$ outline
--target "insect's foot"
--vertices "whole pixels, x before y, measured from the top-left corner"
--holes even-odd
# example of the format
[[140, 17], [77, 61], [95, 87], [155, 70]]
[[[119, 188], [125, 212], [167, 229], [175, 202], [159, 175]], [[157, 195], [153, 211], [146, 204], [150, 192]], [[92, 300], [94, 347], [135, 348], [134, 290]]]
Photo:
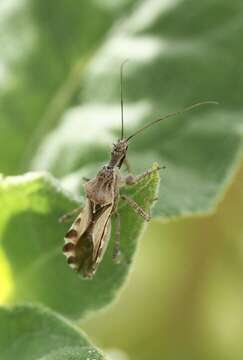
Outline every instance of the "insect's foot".
[[115, 264], [120, 264], [124, 261], [124, 257], [120, 250], [115, 252], [114, 253], [112, 259]]
[[[155, 198], [150, 198], [148, 201], [148, 206], [151, 202], [153, 204], [155, 202], [160, 198], [158, 197], [153, 197]], [[150, 218], [151, 216], [151, 214], [149, 213]]]
[[86, 182], [90, 181], [90, 179], [86, 177], [82, 177], [82, 179], [85, 183]]
[[112, 258], [114, 263], [117, 265], [124, 265], [129, 266], [131, 263], [131, 261], [128, 261], [128, 260], [122, 252], [120, 252], [118, 257], [116, 258], [112, 257], [114, 258]]
[[70, 220], [70, 215], [68, 214], [66, 214], [62, 216], [58, 219], [58, 221], [61, 225], [62, 224], [69, 222], [71, 219]]
[[158, 165], [154, 170], [154, 171], [158, 171], [166, 169], [166, 166], [160, 166]]
[[61, 224], [65, 223], [66, 221], [67, 220], [65, 215], [64, 215], [60, 217], [59, 216], [58, 222]]
[[147, 215], [145, 219], [145, 221], [149, 222], [151, 220], [151, 216], [149, 214], [145, 214]]

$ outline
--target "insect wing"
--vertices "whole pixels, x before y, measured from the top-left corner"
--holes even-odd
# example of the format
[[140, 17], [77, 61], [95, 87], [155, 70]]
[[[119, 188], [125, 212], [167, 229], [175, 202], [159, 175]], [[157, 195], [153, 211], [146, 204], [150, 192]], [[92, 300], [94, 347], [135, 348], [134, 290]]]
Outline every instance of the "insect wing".
[[93, 265], [95, 268], [95, 264], [97, 264], [101, 261], [106, 249], [110, 237], [111, 219], [112, 205], [108, 205], [110, 206], [105, 207], [103, 211], [97, 220], [94, 224], [92, 231], [93, 249]]

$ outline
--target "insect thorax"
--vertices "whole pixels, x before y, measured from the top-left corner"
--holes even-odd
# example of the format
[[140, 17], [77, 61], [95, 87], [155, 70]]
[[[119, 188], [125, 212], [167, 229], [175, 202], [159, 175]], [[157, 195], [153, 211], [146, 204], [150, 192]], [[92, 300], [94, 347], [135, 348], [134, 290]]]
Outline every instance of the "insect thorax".
[[88, 181], [85, 185], [85, 191], [88, 197], [92, 203], [97, 204], [103, 207], [103, 206], [111, 204], [114, 202], [114, 198], [116, 191], [115, 191], [117, 180], [117, 171], [113, 168], [108, 165], [103, 167], [98, 173], [96, 177]]

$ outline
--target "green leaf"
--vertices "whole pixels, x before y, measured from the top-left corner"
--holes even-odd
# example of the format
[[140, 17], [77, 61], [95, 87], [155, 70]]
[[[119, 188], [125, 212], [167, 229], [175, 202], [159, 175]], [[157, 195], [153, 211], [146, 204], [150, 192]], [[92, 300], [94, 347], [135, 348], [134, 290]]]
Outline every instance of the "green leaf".
[[116, 24], [99, 49], [93, 55], [92, 60], [83, 73], [82, 86], [80, 106], [70, 107], [56, 128], [43, 139], [42, 144], [32, 162], [32, 169], [46, 169], [61, 177], [77, 175], [80, 168], [108, 160], [108, 147], [119, 135], [120, 120], [119, 66], [125, 58], [131, 59], [125, 69], [125, 133], [130, 134], [144, 124], [169, 112], [179, 110], [198, 101], [215, 100], [219, 102], [218, 106], [205, 106], [155, 126], [134, 139], [128, 153], [132, 167], [136, 171], [146, 168], [154, 160], [167, 167], [163, 175], [164, 181], [154, 215], [164, 219], [191, 215], [204, 214], [214, 211], [229, 185], [239, 165], [242, 154], [242, 144], [243, 112], [241, 95], [243, 87], [243, 79], [237, 75], [243, 71], [241, 39], [238, 35], [242, 29], [242, 1], [235, 1], [229, 5], [210, 0], [200, 3], [188, 0], [169, 3], [144, 1], [138, 3], [126, 18]]
[[[98, 309], [111, 302], [117, 292], [124, 283], [130, 269], [138, 238], [143, 227], [144, 222], [142, 218], [135, 214], [133, 210], [122, 203], [118, 204], [121, 217], [121, 244], [124, 260], [121, 264], [115, 264], [112, 260], [112, 254], [114, 246], [114, 226], [112, 226], [112, 233], [110, 242], [104, 258], [93, 279], [89, 281], [83, 280], [67, 265], [66, 260], [62, 253], [63, 237], [70, 225], [60, 225], [57, 220], [64, 213], [76, 207], [79, 203], [62, 191], [58, 182], [46, 174], [37, 174], [5, 178], [0, 183], [0, 200], [1, 204], [0, 217], [1, 260], [2, 264], [1, 269], [8, 277], [11, 284], [6, 294], [2, 288], [2, 301], [9, 303], [17, 303], [27, 301], [42, 303], [57, 311], [75, 318], [79, 317], [90, 310]], [[152, 174], [129, 189], [121, 190], [129, 195], [146, 211], [150, 210], [157, 192], [159, 177], [157, 172]]]
[[[26, 169], [26, 165], [41, 137], [54, 127], [60, 116], [66, 107], [77, 102], [76, 96], [82, 73], [92, 54], [100, 45], [118, 15], [124, 15], [133, 4], [134, 0], [122, 0], [116, 5], [108, 1], [100, 2], [100, 0], [81, 1], [71, 0], [54, 0], [47, 2], [40, 0], [21, 0], [15, 1], [2, 0], [0, 6], [1, 17], [0, 22], [0, 43], [1, 49], [0, 72], [0, 159], [1, 171], [7, 174], [16, 174], [21, 170]], [[12, 141], [5, 142], [6, 137]]]
[[67, 360], [86, 360], [89, 358], [93, 360], [99, 360], [104, 359], [103, 355], [89, 343], [87, 339], [81, 332], [65, 319], [49, 310], [38, 307], [24, 305], [16, 307], [10, 310], [5, 308], [0, 308], [0, 346], [1, 360]]

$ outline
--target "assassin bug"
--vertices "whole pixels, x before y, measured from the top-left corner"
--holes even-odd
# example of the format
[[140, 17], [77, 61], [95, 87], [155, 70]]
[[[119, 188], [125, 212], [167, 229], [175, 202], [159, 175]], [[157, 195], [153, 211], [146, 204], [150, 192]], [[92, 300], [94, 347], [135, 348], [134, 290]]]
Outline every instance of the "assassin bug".
[[201, 105], [210, 104], [217, 104], [216, 102], [208, 101], [197, 103], [179, 111], [168, 114], [147, 124], [128, 137], [124, 137], [123, 100], [123, 67], [126, 62], [122, 62], [120, 69], [121, 113], [121, 137], [113, 146], [110, 160], [107, 165], [103, 166], [94, 178], [88, 179], [84, 186], [86, 196], [86, 200], [83, 209], [76, 209], [60, 218], [60, 223], [66, 220], [72, 215], [79, 211], [79, 214], [68, 231], [65, 236], [65, 244], [62, 251], [67, 258], [68, 265], [85, 278], [92, 278], [95, 273], [104, 254], [110, 237], [111, 221], [112, 216], [116, 216], [116, 237], [113, 258], [117, 263], [120, 258], [120, 219], [117, 206], [120, 199], [126, 202], [139, 215], [146, 221], [150, 221], [150, 216], [131, 198], [125, 195], [121, 195], [119, 190], [122, 186], [135, 184], [145, 177], [156, 171], [160, 171], [160, 167], [146, 171], [140, 175], [136, 176], [130, 174], [126, 176], [122, 176], [120, 172], [121, 166], [126, 162], [126, 158], [128, 147], [130, 140], [151, 126], [167, 118], [181, 114]]

